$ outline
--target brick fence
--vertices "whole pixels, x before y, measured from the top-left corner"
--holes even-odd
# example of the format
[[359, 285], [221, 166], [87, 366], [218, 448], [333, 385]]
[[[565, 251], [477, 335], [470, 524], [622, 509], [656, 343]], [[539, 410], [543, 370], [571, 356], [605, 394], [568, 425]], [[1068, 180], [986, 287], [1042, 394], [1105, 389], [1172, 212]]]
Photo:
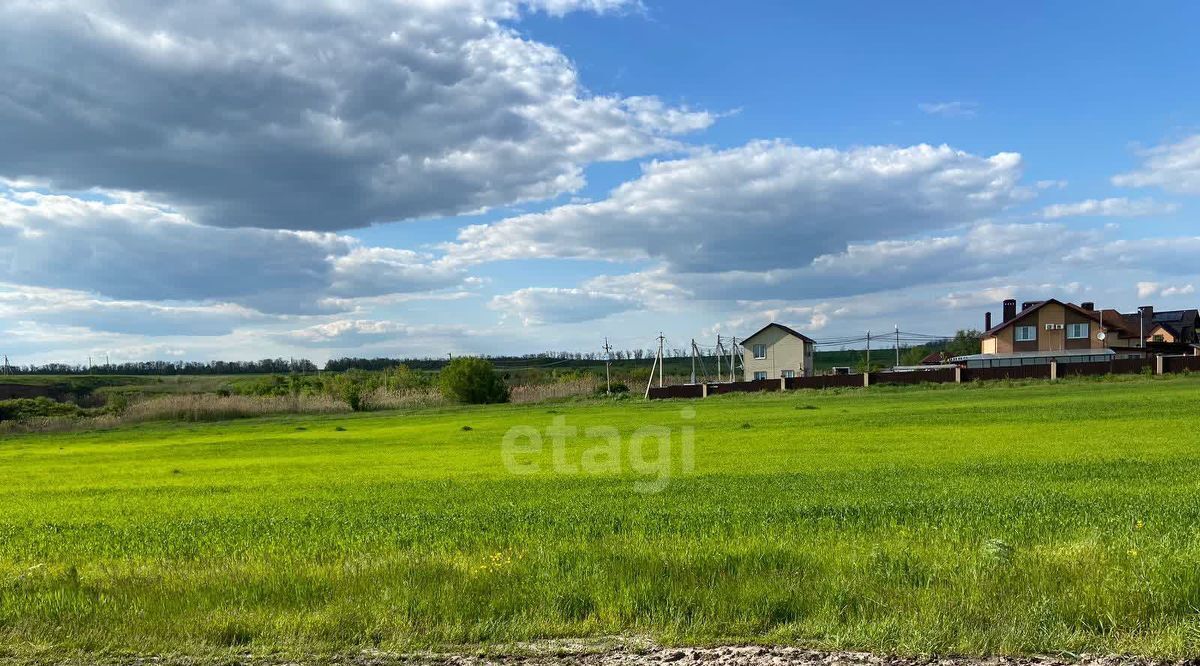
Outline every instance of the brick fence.
[[986, 368], [946, 368], [901, 372], [883, 372], [869, 374], [830, 375], [702, 384], [685, 384], [650, 388], [648, 398], [653, 399], [676, 398], [701, 398], [714, 395], [731, 393], [874, 386], [879, 385], [907, 385], [925, 383], [949, 383], [1011, 379], [1053, 379], [1077, 376], [1099, 376], [1111, 374], [1170, 373], [1200, 371], [1200, 356], [1162, 356], [1150, 359], [1126, 359], [1080, 363], [1062, 363]]

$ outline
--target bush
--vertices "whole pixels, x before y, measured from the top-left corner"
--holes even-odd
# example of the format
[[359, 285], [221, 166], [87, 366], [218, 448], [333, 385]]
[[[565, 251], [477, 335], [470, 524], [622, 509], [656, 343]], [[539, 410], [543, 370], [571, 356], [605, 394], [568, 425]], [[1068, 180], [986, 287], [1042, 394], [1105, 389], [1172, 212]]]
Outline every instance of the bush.
[[72, 417], [79, 416], [85, 413], [81, 408], [73, 403], [64, 403], [55, 401], [45, 397], [29, 398], [0, 401], [0, 421], [13, 420], [18, 421], [46, 417]]
[[439, 378], [439, 385], [443, 395], [448, 399], [464, 403], [479, 404], [507, 402], [509, 397], [508, 387], [496, 372], [491, 362], [481, 358], [460, 357], [451, 361], [441, 372]]

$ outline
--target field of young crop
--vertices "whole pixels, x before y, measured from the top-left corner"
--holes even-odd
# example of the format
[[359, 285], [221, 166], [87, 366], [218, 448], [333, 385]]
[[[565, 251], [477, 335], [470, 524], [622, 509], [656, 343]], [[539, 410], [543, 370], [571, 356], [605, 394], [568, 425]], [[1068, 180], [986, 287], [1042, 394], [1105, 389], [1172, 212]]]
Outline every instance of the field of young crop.
[[555, 637], [648, 636], [665, 643], [772, 642], [902, 653], [1103, 652], [1183, 656], [1200, 650], [1200, 376], [1071, 383], [859, 390], [730, 396], [690, 402], [628, 400], [138, 426], [104, 432], [7, 436], [0, 443], [0, 658], [40, 660], [124, 655], [328, 654], [371, 648], [398, 650]]

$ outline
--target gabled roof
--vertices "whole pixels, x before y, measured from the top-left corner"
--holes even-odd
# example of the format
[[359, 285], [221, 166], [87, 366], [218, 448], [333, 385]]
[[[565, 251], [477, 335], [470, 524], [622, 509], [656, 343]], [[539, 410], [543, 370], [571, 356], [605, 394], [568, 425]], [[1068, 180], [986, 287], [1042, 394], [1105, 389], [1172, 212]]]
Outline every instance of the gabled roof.
[[927, 365], [942, 364], [947, 356], [944, 351], [935, 351], [924, 357], [920, 362], [921, 365]]
[[1057, 304], [1099, 323], [1109, 330], [1119, 330], [1136, 337], [1136, 333], [1131, 333], [1123, 316], [1114, 310], [1090, 311], [1074, 304], [1060, 301], [1055, 298], [1031, 303], [1029, 307], [1019, 312], [1011, 319], [996, 326], [983, 333], [984, 337], [994, 336], [1000, 331], [1010, 326], [1016, 321], [1050, 304]]
[[1173, 325], [1162, 322], [1155, 322], [1149, 331], [1147, 331], [1147, 335], [1152, 335], [1155, 329], [1162, 329], [1171, 335], [1176, 338], [1181, 337], [1181, 332]]
[[754, 333], [746, 337], [743, 341], [749, 340], [761, 333], [772, 327], [776, 327], [791, 335], [809, 343], [815, 342], [810, 338], [798, 332], [791, 328], [777, 323], [773, 322], [768, 324]]
[[1177, 322], [1185, 324], [1190, 322], [1194, 322], [1197, 318], [1200, 318], [1200, 312], [1196, 309], [1184, 309], [1182, 310], [1155, 311], [1153, 318], [1154, 323], [1167, 322]]

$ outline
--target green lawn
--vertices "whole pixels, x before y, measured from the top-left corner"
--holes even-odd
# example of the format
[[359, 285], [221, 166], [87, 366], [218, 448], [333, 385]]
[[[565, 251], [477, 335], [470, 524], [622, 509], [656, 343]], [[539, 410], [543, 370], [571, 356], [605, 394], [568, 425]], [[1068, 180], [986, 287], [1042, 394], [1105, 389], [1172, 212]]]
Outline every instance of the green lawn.
[[[9, 436], [0, 441], [0, 658], [45, 659], [127, 654], [335, 653], [370, 647], [402, 649], [555, 637], [638, 635], [676, 643], [763, 641], [905, 653], [1110, 652], [1184, 657], [1200, 649], [1200, 376], [1099, 382], [800, 392], [676, 401], [507, 406], [335, 417], [296, 417], [211, 424], [161, 424], [95, 433]], [[514, 425], [544, 429], [561, 416], [568, 427], [613, 426], [623, 437], [620, 459], [605, 459], [596, 439], [568, 438], [560, 455], [547, 435], [541, 454], [512, 452], [506, 467], [503, 436]], [[647, 441], [632, 465], [630, 435], [647, 424], [672, 428], [669, 479]], [[687, 461], [683, 427], [694, 427], [694, 462]]]

